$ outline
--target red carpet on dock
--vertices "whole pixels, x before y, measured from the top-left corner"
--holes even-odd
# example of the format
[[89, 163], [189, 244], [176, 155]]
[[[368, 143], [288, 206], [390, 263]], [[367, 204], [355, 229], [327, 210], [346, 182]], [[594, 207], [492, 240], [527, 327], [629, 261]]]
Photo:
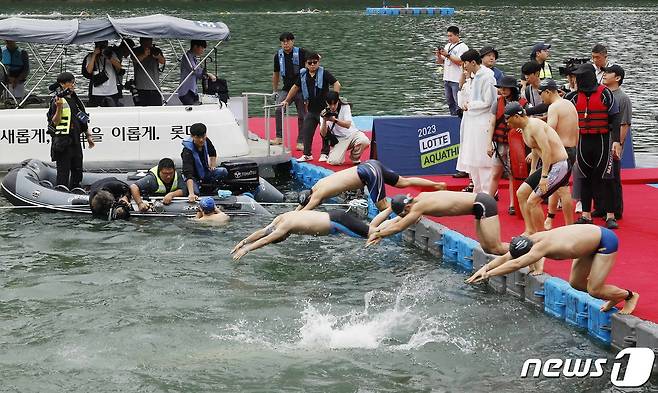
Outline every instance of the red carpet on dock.
[[[658, 168], [639, 168], [622, 170], [622, 179], [624, 186], [624, 216], [619, 222], [620, 228], [615, 231], [620, 241], [620, 247], [616, 263], [606, 282], [637, 292], [642, 296], [633, 315], [643, 319], [658, 322], [658, 188], [648, 186], [649, 183], [658, 183]], [[513, 237], [523, 232], [524, 228], [522, 220], [507, 213], [509, 202], [509, 193], [502, 189], [499, 193], [500, 200], [498, 203], [502, 237], [503, 241], [509, 241]], [[433, 218], [431, 219], [474, 239], [476, 235], [473, 218], [469, 216]], [[571, 261], [556, 261], [548, 260], [545, 265], [545, 272], [568, 281], [571, 265]], [[309, 163], [337, 171], [352, 165], [334, 166], [318, 162], [321, 146], [319, 131], [315, 135], [312, 151], [314, 160]], [[455, 179], [450, 176], [423, 176], [429, 179], [446, 182], [450, 190], [459, 190], [468, 184], [468, 179]], [[259, 135], [264, 136], [264, 118], [256, 118], [249, 121], [250, 130]], [[412, 188], [402, 189], [387, 186], [387, 194], [391, 196], [400, 193], [415, 194], [422, 190]], [[290, 118], [291, 141], [296, 141], [297, 129], [296, 118]], [[554, 220], [554, 226], [564, 225], [561, 210]], [[271, 135], [274, 135], [274, 120], [271, 119]], [[603, 219], [595, 219], [595, 224], [604, 225]], [[301, 153], [293, 149], [293, 157], [300, 157]], [[507, 182], [503, 180], [500, 188], [507, 188]], [[369, 150], [363, 154], [364, 160], [369, 156]], [[365, 132], [369, 137], [371, 132]]]

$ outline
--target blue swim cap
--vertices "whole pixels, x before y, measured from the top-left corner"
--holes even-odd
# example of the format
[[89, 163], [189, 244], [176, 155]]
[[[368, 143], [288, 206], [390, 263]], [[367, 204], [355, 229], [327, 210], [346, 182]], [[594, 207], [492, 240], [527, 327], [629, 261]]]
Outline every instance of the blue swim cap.
[[204, 213], [208, 213], [216, 211], [215, 210], [215, 202], [213, 198], [211, 197], [203, 197], [205, 198], [201, 198], [199, 202], [199, 206]]

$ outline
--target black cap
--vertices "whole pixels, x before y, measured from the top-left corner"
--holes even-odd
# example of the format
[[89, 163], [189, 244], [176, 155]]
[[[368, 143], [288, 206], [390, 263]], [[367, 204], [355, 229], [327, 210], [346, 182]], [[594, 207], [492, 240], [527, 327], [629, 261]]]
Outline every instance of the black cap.
[[494, 53], [496, 59], [498, 59], [499, 55], [498, 51], [493, 47], [491, 46], [484, 46], [480, 51], [480, 57], [483, 57], [488, 54], [492, 52]]
[[557, 91], [559, 88], [555, 80], [551, 79], [545, 79], [543, 80], [542, 80], [538, 89], [541, 93], [542, 92], [546, 90], [550, 90]]
[[585, 63], [580, 65], [571, 73], [574, 75], [585, 74], [591, 72], [591, 73], [595, 73], [595, 69], [593, 64], [589, 63]]
[[57, 82], [61, 84], [63, 83], [75, 81], [75, 76], [70, 72], [61, 72], [57, 77]]
[[525, 236], [518, 236], [511, 239], [509, 246], [509, 252], [511, 256], [515, 259], [520, 257], [528, 253], [531, 249], [534, 243], [531, 239]]
[[523, 75], [530, 75], [540, 71], [541, 69], [541, 65], [535, 61], [533, 61], [535, 60], [524, 63], [521, 70]]
[[394, 213], [398, 215], [398, 216], [401, 215], [405, 208], [409, 203], [413, 201], [413, 198], [409, 196], [403, 194], [399, 194], [395, 196], [394, 196], [391, 201], [391, 207]]
[[194, 123], [190, 128], [190, 135], [200, 137], [206, 135], [207, 131], [205, 124], [201, 123]]
[[505, 107], [505, 114], [504, 112], [505, 118], [507, 118], [516, 115], [524, 115], [525, 111], [518, 101], [513, 101], [508, 103]]
[[300, 192], [298, 196], [298, 201], [301, 206], [306, 206], [309, 202], [311, 198], [312, 190], [308, 189]]
[[541, 43], [536, 43], [533, 47], [531, 52], [531, 56], [533, 59], [536, 55], [536, 53], [542, 50], [546, 50], [551, 48], [551, 45], [543, 42], [539, 42]]
[[613, 73], [618, 76], [621, 77], [620, 83], [622, 82], [625, 76], [625, 72], [623, 68], [621, 66], [617, 65], [613, 65], [606, 67], [602, 68], [603, 71], [607, 73]]
[[505, 87], [510, 88], [517, 88], [518, 90], [518, 83], [517, 79], [511, 76], [503, 76], [498, 84], [495, 85], [496, 88], [501, 88]]

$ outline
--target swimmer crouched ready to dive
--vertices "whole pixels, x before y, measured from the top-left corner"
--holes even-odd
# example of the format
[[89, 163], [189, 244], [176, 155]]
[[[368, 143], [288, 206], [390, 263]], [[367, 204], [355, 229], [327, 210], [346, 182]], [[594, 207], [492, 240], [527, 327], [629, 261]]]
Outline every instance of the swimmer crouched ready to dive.
[[292, 234], [298, 234], [322, 236], [342, 233], [352, 237], [367, 238], [369, 229], [368, 224], [343, 210], [337, 209], [326, 212], [312, 211], [290, 211], [277, 216], [268, 226], [255, 232], [238, 243], [231, 252], [234, 260], [238, 260], [249, 252], [271, 243], [278, 243], [284, 241]]
[[347, 191], [357, 190], [367, 186], [370, 198], [380, 211], [386, 209], [389, 205], [386, 195], [385, 184], [399, 188], [412, 187], [426, 187], [435, 190], [443, 190], [447, 188], [445, 183], [439, 183], [416, 177], [402, 177], [386, 167], [377, 160], [369, 160], [356, 166], [336, 172], [320, 180], [309, 190], [305, 190], [300, 193], [300, 205], [296, 210], [312, 210], [321, 204], [325, 199], [333, 197]]
[[592, 296], [606, 301], [600, 311], [608, 311], [624, 299], [624, 306], [618, 313], [623, 314], [631, 314], [639, 301], [639, 294], [626, 289], [622, 289], [609, 284], [605, 284], [605, 280], [614, 265], [618, 248], [618, 239], [615, 233], [608, 229], [589, 224], [558, 227], [549, 231], [538, 232], [528, 236], [519, 236], [512, 239], [508, 253], [498, 257], [484, 266], [468, 279], [466, 283], [477, 283], [494, 276], [504, 275], [529, 265], [544, 257], [560, 260], [573, 259], [569, 282], [572, 287], [578, 290], [587, 292]]
[[[508, 252], [508, 244], [501, 242], [497, 205], [495, 199], [486, 193], [470, 193], [447, 191], [438, 191], [434, 192], [424, 192], [415, 197], [399, 194], [392, 198], [391, 206], [377, 215], [372, 221], [370, 225], [372, 229], [366, 245], [376, 244], [383, 238], [400, 232], [419, 221], [425, 215], [437, 217], [448, 216], [474, 215], [476, 232], [482, 248], [485, 252], [500, 255]], [[386, 222], [386, 220], [393, 211], [399, 216]]]

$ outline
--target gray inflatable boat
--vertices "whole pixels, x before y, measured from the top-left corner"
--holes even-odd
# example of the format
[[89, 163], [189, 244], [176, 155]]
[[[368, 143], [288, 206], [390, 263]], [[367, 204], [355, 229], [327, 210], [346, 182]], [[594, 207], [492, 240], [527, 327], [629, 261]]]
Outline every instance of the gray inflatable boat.
[[[106, 172], [101, 173], [85, 172], [81, 184], [81, 188], [70, 190], [62, 186], [53, 186], [56, 178], [56, 167], [35, 159], [23, 161], [20, 167], [12, 169], [4, 178], [1, 184], [3, 195], [15, 206], [33, 206], [51, 210], [75, 213], [91, 214], [89, 203], [89, 195], [85, 190], [93, 183], [98, 180], [109, 177], [114, 177], [129, 184], [133, 183], [147, 172], [112, 173]], [[189, 203], [187, 197], [175, 198], [171, 204], [165, 205], [160, 202], [162, 198], [151, 198], [144, 199], [151, 202], [152, 209], [146, 212], [140, 212], [134, 204], [131, 216], [136, 217], [183, 217], [195, 215], [198, 207], [197, 203]], [[253, 198], [247, 194], [221, 198], [217, 196], [213, 196], [216, 205], [230, 216], [270, 215], [269, 211]], [[279, 191], [275, 189], [276, 193], [266, 190], [275, 196]]]

